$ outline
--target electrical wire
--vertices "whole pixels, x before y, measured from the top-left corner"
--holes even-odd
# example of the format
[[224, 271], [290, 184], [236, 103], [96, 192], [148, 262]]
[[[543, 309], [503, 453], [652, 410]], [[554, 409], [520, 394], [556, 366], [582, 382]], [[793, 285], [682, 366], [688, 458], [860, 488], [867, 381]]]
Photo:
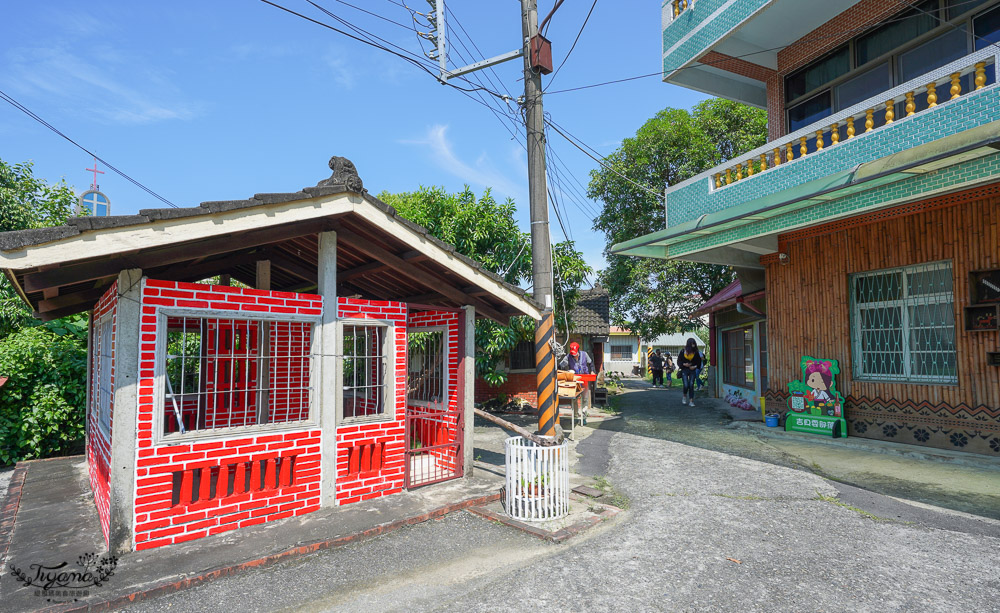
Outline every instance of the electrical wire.
[[597, 0], [594, 1], [569, 50], [555, 71], [549, 79], [548, 87], [551, 87], [554, 80], [563, 66], [569, 58], [576, 46], [597, 4]]
[[[585, 147], [590, 148], [584, 143], [575, 137], [569, 135], [555, 123], [546, 118], [546, 123], [556, 132], [586, 155], [595, 161], [607, 170], [617, 175], [629, 183], [656, 197], [658, 201], [664, 202], [663, 195], [646, 186], [642, 185], [623, 174], [613, 167], [606, 163], [604, 159], [597, 154], [589, 152]], [[583, 147], [577, 141], [584, 145]]]
[[113, 172], [126, 180], [151, 196], [173, 208], [178, 208], [177, 205], [168, 200], [125, 173], [71, 138], [50, 123], [46, 121], [19, 102], [4, 92], [0, 90], [0, 98], [7, 102], [33, 119], [97, 160], [103, 164]]

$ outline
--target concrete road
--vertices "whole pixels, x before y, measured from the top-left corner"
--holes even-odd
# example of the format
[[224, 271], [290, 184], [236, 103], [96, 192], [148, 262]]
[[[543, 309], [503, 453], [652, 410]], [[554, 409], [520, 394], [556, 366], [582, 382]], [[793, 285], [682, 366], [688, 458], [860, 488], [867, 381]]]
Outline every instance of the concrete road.
[[[907, 503], [832, 481], [804, 466], [802, 458], [744, 432], [732, 442], [741, 446], [738, 456], [709, 449], [713, 433], [727, 424], [718, 416], [714, 425], [674, 419], [682, 414], [660, 390], [629, 392], [621, 400], [625, 418], [604, 422], [605, 428], [580, 431], [578, 472], [604, 475], [628, 510], [609, 523], [561, 545], [550, 545], [509, 528], [462, 513], [334, 550], [230, 577], [133, 607], [141, 611], [197, 611], [220, 608], [243, 611], [528, 611], [957, 611], [1000, 612], [1000, 522]], [[480, 463], [493, 456], [502, 433], [476, 431]], [[688, 445], [663, 438], [687, 428], [702, 444]]]

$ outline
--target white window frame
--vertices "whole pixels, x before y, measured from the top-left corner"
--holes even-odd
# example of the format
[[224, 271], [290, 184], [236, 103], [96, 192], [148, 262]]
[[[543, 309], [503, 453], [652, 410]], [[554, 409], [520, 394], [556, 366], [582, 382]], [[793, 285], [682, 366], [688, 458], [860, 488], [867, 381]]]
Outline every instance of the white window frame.
[[311, 323], [311, 339], [315, 339], [319, 331], [320, 316], [289, 314], [278, 314], [210, 309], [201, 309], [170, 307], [158, 307], [156, 313], [156, 335], [154, 377], [154, 399], [153, 403], [154, 417], [153, 431], [154, 445], [170, 445], [183, 444], [191, 441], [220, 440], [259, 435], [280, 431], [291, 431], [312, 429], [318, 427], [318, 386], [315, 382], [319, 380], [320, 374], [317, 360], [311, 354], [309, 373], [309, 419], [291, 422], [245, 425], [163, 434], [163, 421], [166, 402], [167, 319], [171, 317], [182, 317], [207, 319], [285, 321]]
[[[397, 368], [398, 352], [402, 350], [397, 343], [396, 335], [397, 321], [363, 318], [344, 318], [337, 321], [336, 340], [336, 415], [337, 427], [358, 424], [397, 421], [397, 410], [396, 401], [399, 389]], [[377, 326], [386, 327], [386, 337], [384, 343], [386, 361], [384, 410], [381, 414], [373, 415], [345, 417], [343, 400], [344, 380], [343, 376], [345, 355], [344, 350], [344, 327]], [[403, 342], [405, 347], [406, 338]]]
[[[950, 303], [955, 318], [954, 269], [951, 261], [947, 260], [854, 273], [849, 276], [850, 314], [850, 324], [853, 366], [852, 378], [857, 381], [916, 384], [927, 385], [958, 385], [958, 353], [957, 342], [959, 329], [953, 321], [952, 327], [956, 340], [956, 345], [954, 354], [955, 374], [953, 378], [946, 379], [936, 375], [912, 375], [910, 338], [911, 333], [909, 308], [916, 306]], [[864, 371], [864, 357], [865, 353], [861, 344], [862, 332], [861, 325], [861, 314], [863, 310], [875, 308], [891, 308], [897, 306], [900, 310], [900, 333], [902, 337], [902, 374], [869, 374]], [[856, 295], [856, 282], [860, 279], [898, 273], [902, 275], [900, 298], [886, 301], [858, 303]], [[952, 276], [952, 289], [951, 293], [923, 294], [911, 299], [906, 275], [915, 272], [927, 272], [946, 268]]]
[[[616, 344], [610, 341], [608, 344], [607, 362], [635, 362], [635, 346], [633, 343], [621, 344]], [[623, 347], [627, 349], [628, 353], [627, 357], [620, 357], [616, 358], [614, 350], [617, 347]]]
[[407, 379], [409, 375], [409, 367], [410, 359], [408, 342], [410, 333], [438, 332], [442, 332], [442, 345], [441, 349], [442, 365], [442, 402], [436, 404], [430, 401], [420, 400], [411, 400], [407, 391], [407, 397], [406, 401], [408, 405], [424, 407], [442, 406], [447, 407], [449, 404], [449, 385], [451, 378], [451, 374], [449, 366], [449, 354], [450, 332], [449, 327], [444, 325], [436, 325], [434, 326], [412, 326], [407, 328]]
[[[114, 359], [114, 315], [110, 312], [102, 316], [95, 322], [94, 347], [94, 393], [92, 399], [93, 408], [98, 428], [107, 440], [111, 438], [111, 408], [113, 404], [114, 392], [111, 381]], [[105, 343], [107, 343], [107, 360], [105, 360]]]

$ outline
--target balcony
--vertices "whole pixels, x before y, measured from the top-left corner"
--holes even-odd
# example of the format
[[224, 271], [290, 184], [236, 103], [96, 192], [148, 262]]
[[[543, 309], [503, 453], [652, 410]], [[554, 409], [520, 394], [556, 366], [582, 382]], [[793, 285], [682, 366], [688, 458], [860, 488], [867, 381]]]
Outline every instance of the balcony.
[[615, 253], [759, 267], [759, 256], [777, 251], [777, 233], [993, 180], [1000, 174], [1000, 91], [994, 78], [1000, 48], [989, 46], [775, 141], [667, 189], [666, 194], [667, 229], [614, 246]]
[[740, 58], [748, 65], [754, 65], [761, 71], [774, 71], [778, 66], [777, 54], [781, 47], [795, 42], [857, 3], [857, 0], [825, 0], [818, 2], [799, 0], [665, 0], [662, 5], [662, 56], [664, 81], [713, 95], [740, 101], [764, 108], [766, 104], [764, 82], [758, 79], [738, 75], [715, 66], [709, 52]]

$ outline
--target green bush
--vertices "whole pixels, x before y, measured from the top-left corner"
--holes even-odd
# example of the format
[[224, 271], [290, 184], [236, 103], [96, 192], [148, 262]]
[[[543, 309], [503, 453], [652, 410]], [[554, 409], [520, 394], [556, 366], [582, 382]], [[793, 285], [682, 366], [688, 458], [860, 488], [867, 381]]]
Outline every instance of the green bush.
[[76, 450], [83, 441], [85, 430], [86, 370], [86, 326], [74, 321], [59, 320], [42, 326], [26, 328], [9, 335], [0, 342], [0, 375], [10, 377], [0, 391], [0, 465], [12, 464], [23, 459], [37, 458], [69, 453]]

